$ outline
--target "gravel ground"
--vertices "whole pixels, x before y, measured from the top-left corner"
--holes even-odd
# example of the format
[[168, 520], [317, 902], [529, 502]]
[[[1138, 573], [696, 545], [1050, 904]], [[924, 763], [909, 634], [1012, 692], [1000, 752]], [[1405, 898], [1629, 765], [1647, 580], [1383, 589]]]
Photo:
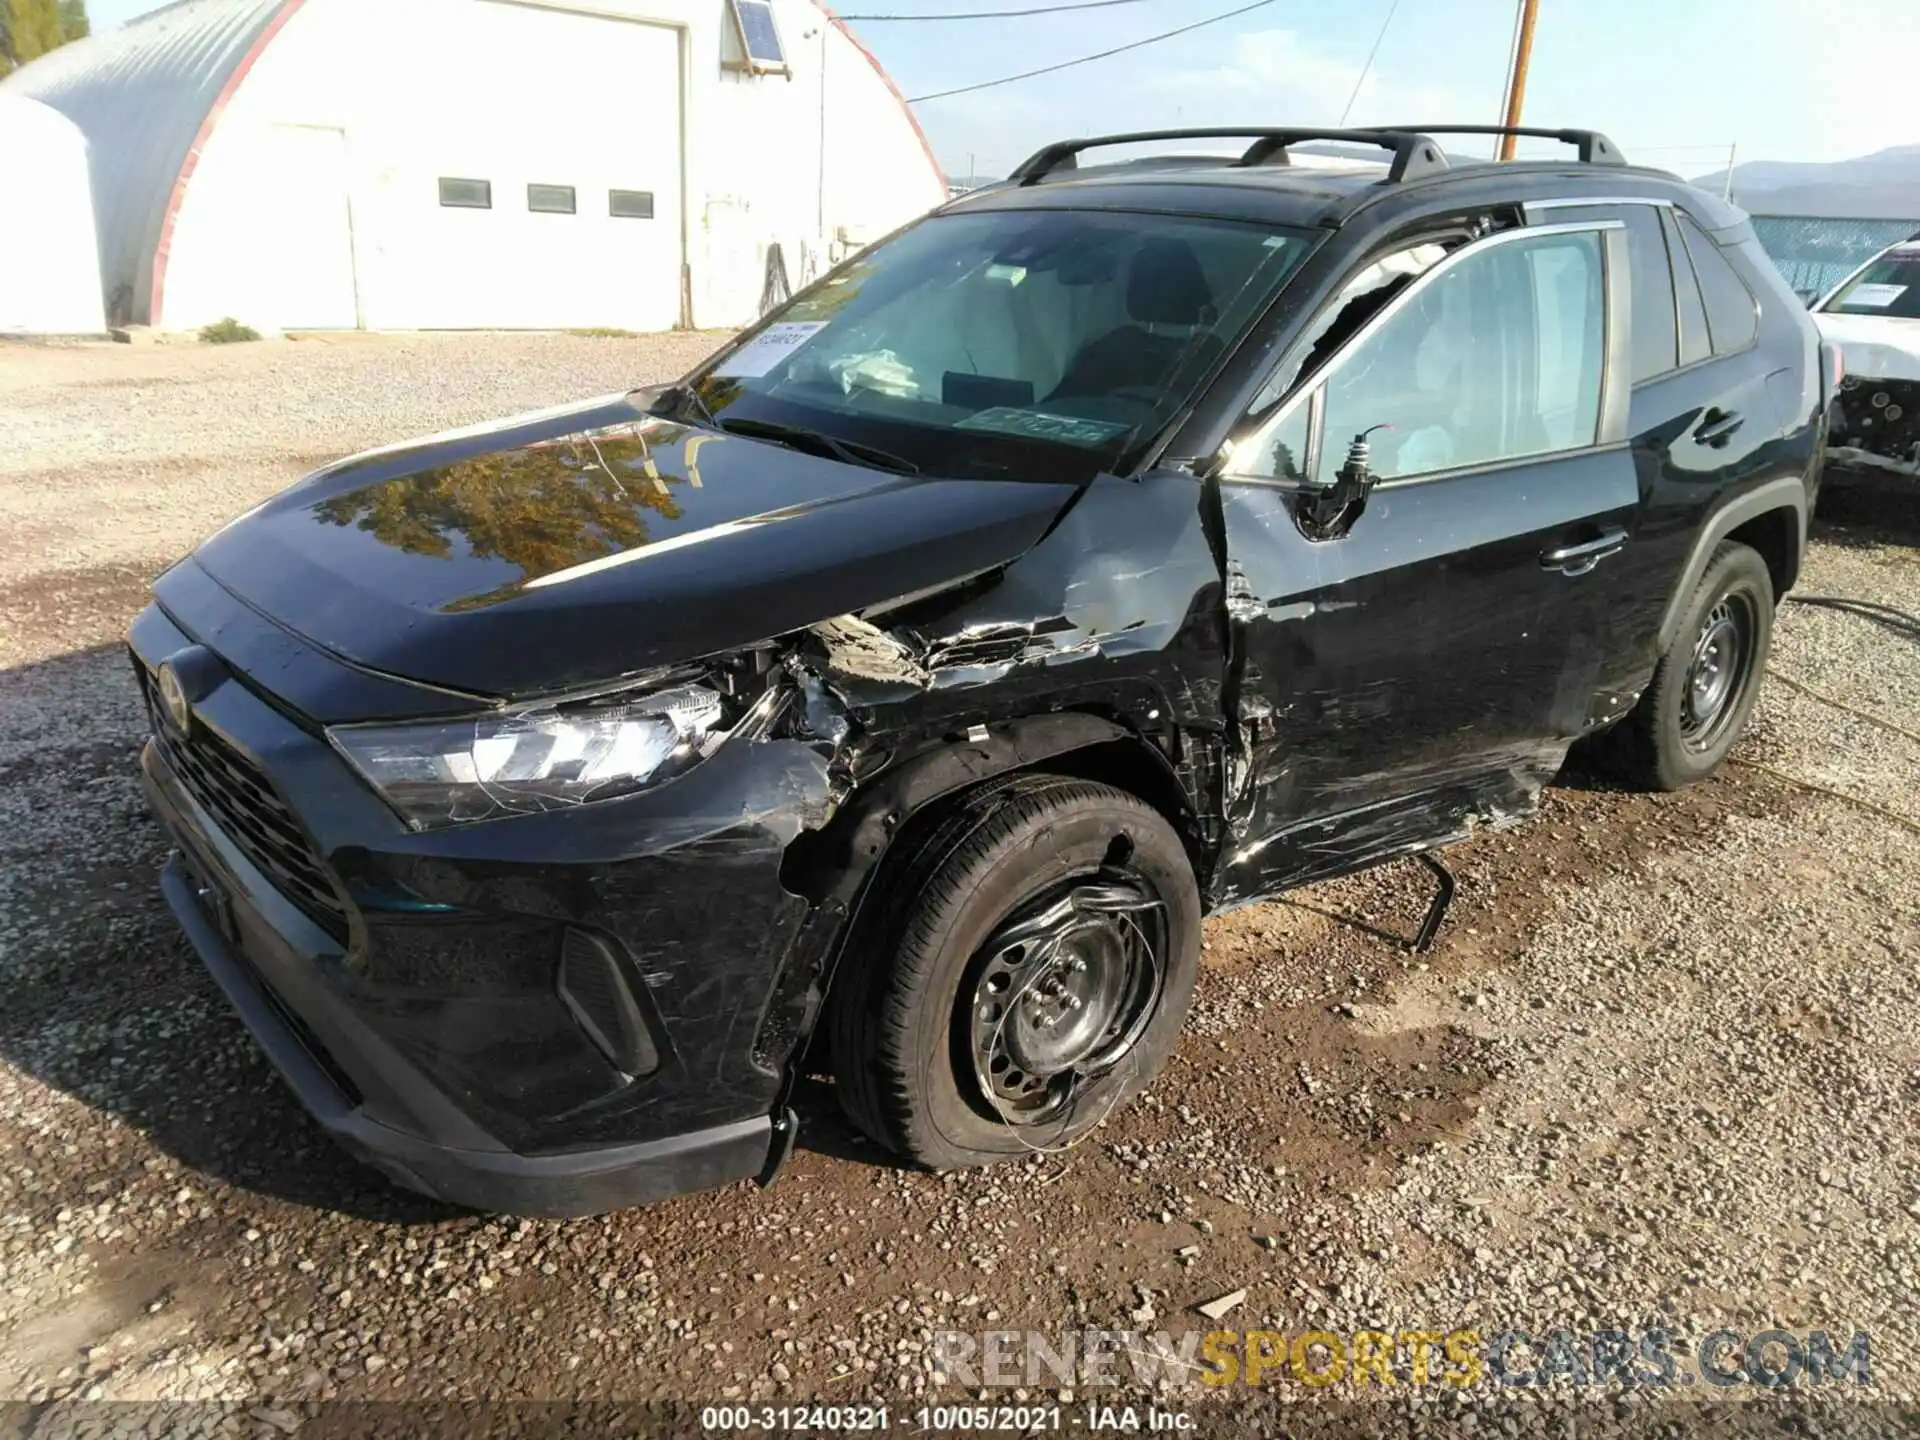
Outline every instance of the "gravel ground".
[[[117, 641], [156, 571], [225, 518], [341, 450], [678, 373], [716, 336], [454, 337], [150, 349], [0, 346], [0, 523], [13, 561], [0, 591], [0, 987], [0, 1398], [261, 1401], [461, 1397], [888, 1400], [971, 1395], [932, 1358], [937, 1330], [1213, 1327], [1190, 1307], [1239, 1288], [1248, 1293], [1222, 1324], [1242, 1329], [1671, 1329], [1687, 1346], [1712, 1329], [1871, 1332], [1873, 1396], [1910, 1406], [1920, 1375], [1908, 1324], [1920, 1286], [1920, 1158], [1910, 1117], [1920, 1096], [1920, 832], [1920, 764], [1920, 742], [1774, 683], [1736, 766], [1681, 796], [1634, 796], [1570, 775], [1531, 825], [1449, 851], [1462, 885], [1452, 921], [1429, 956], [1403, 953], [1424, 896], [1421, 871], [1397, 865], [1212, 921], [1191, 1031], [1153, 1093], [1071, 1154], [948, 1177], [899, 1170], [841, 1125], [824, 1090], [804, 1092], [802, 1146], [781, 1182], [559, 1224], [475, 1217], [400, 1194], [332, 1149], [284, 1094], [171, 924], [153, 889], [163, 845], [130, 780], [140, 724]], [[1887, 529], [1864, 499], [1820, 527], [1800, 593], [1853, 603], [1785, 606], [1776, 630], [1775, 670], [1853, 709], [1920, 731], [1920, 524]], [[1512, 1399], [1481, 1387], [1445, 1399], [1444, 1414]], [[1203, 1410], [1220, 1396], [1196, 1387], [1172, 1398]], [[1423, 1411], [1442, 1403], [1431, 1389], [1396, 1402]]]

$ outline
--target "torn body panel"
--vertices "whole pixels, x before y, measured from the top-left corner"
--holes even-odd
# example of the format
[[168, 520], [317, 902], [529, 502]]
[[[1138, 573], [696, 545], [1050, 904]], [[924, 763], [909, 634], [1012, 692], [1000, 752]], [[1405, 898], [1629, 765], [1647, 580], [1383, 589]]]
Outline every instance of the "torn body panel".
[[[1557, 744], [1516, 747], [1505, 755], [1482, 754], [1472, 765], [1441, 766], [1432, 777], [1395, 775], [1396, 785], [1414, 785], [1414, 790], [1371, 804], [1303, 820], [1238, 843], [1221, 856], [1214, 903], [1222, 911], [1270, 898], [1273, 894], [1461, 841], [1479, 831], [1517, 825], [1537, 810], [1541, 791], [1559, 769], [1567, 747]], [[1242, 813], [1261, 815], [1276, 803], [1269, 794], [1255, 793], [1241, 796]], [[1293, 779], [1283, 773], [1272, 778], [1284, 789]]]
[[[1217, 612], [1220, 579], [1199, 519], [1200, 486], [1190, 477], [1160, 472], [1130, 481], [1105, 476], [1094, 481], [1040, 543], [1002, 571], [992, 585], [964, 587], [951, 605], [927, 602], [889, 627], [924, 660], [936, 709], [957, 714], [979, 712], [984, 719], [1019, 709], [1037, 695], [1081, 697], [1091, 707], [1126, 711], [1141, 693], [1160, 699], [1134, 718], [1205, 728], [1219, 724]], [[913, 722], [885, 696], [853, 687], [848, 696], [878, 734]]]
[[[864, 742], [905, 754], [976, 725], [992, 726], [1045, 710], [1076, 710], [1110, 719], [1154, 745], [1178, 770], [1193, 747], [1217, 746], [1222, 729], [1220, 686], [1225, 664], [1220, 619], [1220, 575], [1200, 517], [1201, 485], [1190, 476], [1156, 472], [1131, 481], [1104, 476], [1094, 480], [1042, 541], [1010, 565], [901, 606], [884, 607], [883, 625], [851, 615], [812, 628], [813, 663], [823, 684], [843, 701]], [[1187, 797], [1195, 817], [1215, 815], [1218, 796], [1195, 790]]]

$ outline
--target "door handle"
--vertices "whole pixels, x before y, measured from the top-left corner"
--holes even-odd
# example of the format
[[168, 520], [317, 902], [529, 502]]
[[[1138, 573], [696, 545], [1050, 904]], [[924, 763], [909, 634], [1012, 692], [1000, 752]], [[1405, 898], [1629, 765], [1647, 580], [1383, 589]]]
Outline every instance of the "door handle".
[[1717, 447], [1724, 447], [1735, 432], [1739, 430], [1744, 422], [1740, 415], [1714, 407], [1708, 409], [1702, 417], [1693, 437], [1697, 443]]
[[1569, 576], [1577, 577], [1591, 572], [1599, 562], [1623, 548], [1628, 537], [1625, 528], [1611, 528], [1594, 540], [1562, 547], [1543, 553], [1540, 558], [1542, 568], [1559, 571]]

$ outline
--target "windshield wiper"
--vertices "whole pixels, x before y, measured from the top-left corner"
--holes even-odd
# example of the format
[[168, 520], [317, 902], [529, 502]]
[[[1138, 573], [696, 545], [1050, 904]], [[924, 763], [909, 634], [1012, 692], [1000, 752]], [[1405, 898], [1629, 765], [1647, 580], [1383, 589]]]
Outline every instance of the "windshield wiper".
[[921, 467], [904, 458], [861, 442], [845, 441], [821, 432], [777, 422], [745, 418], [713, 420], [708, 416], [714, 427], [726, 433], [763, 440], [848, 463], [904, 475], [918, 475]]
[[669, 387], [660, 398], [670, 402], [670, 412], [685, 409], [683, 402], [690, 401], [701, 422], [710, 428], [721, 429], [720, 425], [700, 393], [697, 382]]

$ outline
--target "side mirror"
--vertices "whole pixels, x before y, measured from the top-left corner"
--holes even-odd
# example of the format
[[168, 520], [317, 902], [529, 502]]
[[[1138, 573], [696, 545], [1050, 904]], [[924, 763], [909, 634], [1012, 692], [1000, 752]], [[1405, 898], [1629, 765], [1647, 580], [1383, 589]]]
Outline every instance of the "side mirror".
[[1376, 431], [1392, 427], [1383, 422], [1352, 437], [1345, 462], [1332, 483], [1303, 491], [1296, 512], [1296, 523], [1309, 540], [1331, 540], [1346, 534], [1361, 515], [1377, 479], [1370, 466], [1370, 435]]

